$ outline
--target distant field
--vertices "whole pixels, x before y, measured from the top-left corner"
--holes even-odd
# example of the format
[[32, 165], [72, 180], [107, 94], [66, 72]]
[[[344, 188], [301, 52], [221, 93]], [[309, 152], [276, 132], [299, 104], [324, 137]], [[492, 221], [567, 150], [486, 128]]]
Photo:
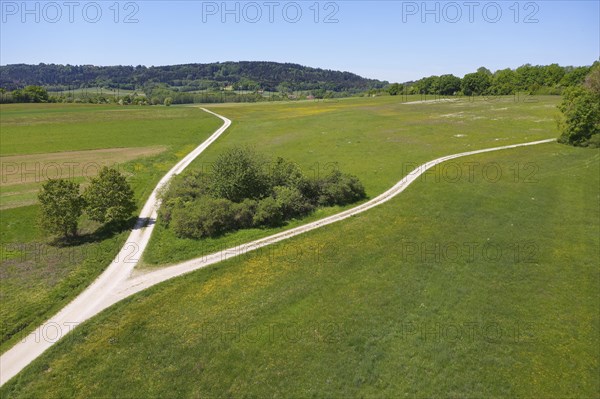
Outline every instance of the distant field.
[[422, 179], [393, 200], [364, 214], [292, 239], [255, 254], [249, 254], [159, 285], [112, 307], [57, 344], [0, 391], [3, 396], [19, 397], [112, 396], [259, 397], [271, 396], [324, 397], [596, 397], [600, 388], [598, 356], [599, 349], [598, 208], [600, 161], [598, 150], [576, 149], [555, 143], [468, 157], [456, 164], [463, 176], [469, 176], [470, 165], [535, 165], [525, 174], [480, 175], [455, 180], [440, 170]]
[[[184, 109], [177, 107], [157, 107], [73, 104], [13, 104], [1, 106], [2, 142], [0, 149], [1, 156], [112, 148], [139, 147], [142, 142], [144, 146], [169, 145], [174, 147], [189, 144], [189, 137], [198, 133], [193, 122], [208, 117], [195, 115], [203, 113], [195, 109]], [[173, 133], [166, 139], [165, 135], [166, 129], [173, 129]]]
[[139, 96], [145, 96], [144, 92], [140, 90], [141, 91], [118, 89], [109, 89], [97, 87], [90, 87], [88, 88], [80, 88], [71, 90], [53, 91], [49, 91], [49, 95], [62, 95], [66, 97], [70, 96], [81, 97], [96, 95], [111, 96], [119, 96], [132, 95], [135, 93]]
[[81, 244], [66, 248], [60, 248], [48, 245], [48, 238], [39, 231], [36, 222], [38, 211], [36, 200], [37, 193], [46, 177], [62, 177], [85, 183], [103, 165], [114, 166], [126, 174], [134, 190], [138, 205], [142, 204], [163, 174], [182, 157], [201, 142], [221, 124], [220, 120], [197, 109], [170, 107], [129, 107], [65, 104], [20, 104], [0, 106], [0, 161], [2, 173], [0, 201], [0, 240], [2, 244], [0, 262], [0, 296], [2, 303], [0, 310], [1, 339], [0, 350], [4, 351], [15, 341], [63, 306], [91, 282], [112, 260], [126, 238], [127, 232], [109, 235], [97, 230], [99, 225], [84, 219], [81, 225]]
[[[297, 163], [308, 175], [326, 174], [335, 167], [358, 176], [364, 184], [369, 196], [373, 197], [387, 189], [418, 165], [441, 156], [470, 150], [557, 137], [555, 119], [558, 97], [507, 97], [473, 100], [463, 99], [453, 102], [427, 102], [413, 105], [402, 102], [429, 101], [435, 97], [410, 96], [404, 97], [359, 98], [320, 102], [311, 101], [264, 104], [220, 105], [211, 107], [234, 121], [233, 126], [190, 167], [209, 169], [211, 163], [224, 149], [236, 145], [249, 145], [271, 157], [280, 156]], [[235, 246], [283, 229], [255, 229], [240, 231], [219, 238], [200, 241], [177, 239], [171, 232], [158, 225], [144, 257], [145, 266], [168, 264]], [[305, 221], [319, 218], [340, 211], [338, 207], [322, 210]], [[289, 223], [288, 228], [304, 222]]]

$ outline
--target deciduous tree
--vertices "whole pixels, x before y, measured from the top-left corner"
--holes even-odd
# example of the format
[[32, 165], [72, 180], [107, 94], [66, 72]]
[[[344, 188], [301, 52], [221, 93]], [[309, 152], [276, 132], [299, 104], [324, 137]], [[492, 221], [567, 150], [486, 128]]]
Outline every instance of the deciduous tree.
[[83, 196], [86, 201], [86, 211], [90, 218], [101, 223], [121, 223], [127, 220], [136, 208], [133, 192], [125, 177], [115, 169], [103, 167], [100, 171], [97, 177], [92, 178], [89, 185], [85, 190]]
[[79, 185], [71, 181], [63, 179], [49, 179], [42, 187], [38, 195], [41, 210], [39, 222], [42, 228], [49, 233], [59, 234], [63, 237], [72, 237], [77, 235], [78, 220], [83, 211], [84, 201], [79, 191]]
[[582, 86], [570, 88], [565, 91], [562, 103], [558, 106], [564, 117], [558, 122], [562, 133], [558, 141], [577, 146], [591, 146], [598, 147], [600, 143], [600, 102], [600, 96]]
[[465, 95], [480, 95], [485, 94], [487, 90], [491, 84], [491, 78], [488, 74], [480, 72], [473, 73], [467, 74], [463, 77], [461, 86], [462, 90]]

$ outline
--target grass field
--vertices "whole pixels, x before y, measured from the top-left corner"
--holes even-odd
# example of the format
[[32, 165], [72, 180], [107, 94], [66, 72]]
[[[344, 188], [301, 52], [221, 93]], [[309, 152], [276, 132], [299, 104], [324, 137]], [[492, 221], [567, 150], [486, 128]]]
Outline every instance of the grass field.
[[126, 174], [134, 190], [138, 205], [142, 204], [164, 173], [181, 158], [221, 125], [218, 119], [197, 109], [156, 107], [150, 108], [49, 104], [1, 105], [1, 131], [0, 162], [2, 166], [0, 237], [2, 248], [0, 271], [1, 282], [0, 293], [2, 304], [0, 311], [1, 339], [0, 350], [4, 351], [83, 290], [112, 260], [127, 237], [127, 232], [109, 232], [98, 230], [98, 224], [84, 220], [81, 225], [81, 236], [79, 245], [59, 248], [48, 244], [48, 237], [39, 231], [36, 222], [39, 207], [35, 205], [37, 193], [46, 176], [72, 178], [78, 182], [85, 182], [96, 173], [101, 165], [115, 166]]
[[[249, 145], [271, 157], [280, 156], [298, 164], [308, 176], [328, 173], [333, 167], [357, 175], [365, 185], [368, 196], [373, 197], [389, 188], [414, 168], [422, 163], [444, 155], [476, 149], [537, 140], [557, 136], [554, 118], [558, 97], [539, 97], [520, 99], [505, 97], [486, 100], [479, 98], [475, 101], [439, 102], [416, 104], [403, 104], [398, 97], [378, 98], [346, 99], [341, 101], [260, 104], [252, 105], [220, 105], [213, 108], [234, 121], [233, 126], [190, 167], [209, 169], [212, 161], [226, 148], [237, 145]], [[171, 231], [157, 224], [151, 242], [144, 256], [144, 266], [167, 264], [235, 246], [272, 233], [282, 229], [255, 229], [240, 231], [218, 238], [200, 241], [177, 239]], [[338, 212], [339, 208], [321, 210], [307, 221]], [[421, 99], [421, 95], [401, 99], [410, 102]], [[303, 222], [289, 223], [287, 229]]]
[[[506, 172], [500, 179], [478, 178], [460, 180], [425, 178], [388, 203], [361, 215], [292, 239], [259, 254], [250, 254], [154, 287], [105, 311], [60, 342], [2, 389], [3, 396], [20, 397], [115, 397], [254, 397], [277, 396], [312, 397], [597, 397], [599, 392], [598, 245], [599, 151], [549, 144], [470, 157], [467, 161], [503, 165], [536, 164], [536, 172], [525, 179]], [[460, 164], [466, 177], [470, 167]]]
[[[0, 390], [1, 397], [240, 397], [288, 396], [298, 397], [597, 397], [600, 393], [598, 354], [600, 347], [599, 293], [600, 159], [598, 150], [577, 149], [553, 143], [459, 159], [435, 167], [395, 199], [368, 212], [281, 243], [156, 286], [110, 308], [71, 333]], [[370, 198], [382, 192], [420, 163], [451, 153], [555, 137], [556, 97], [403, 104], [395, 97], [318, 102], [224, 105], [210, 107], [234, 121], [232, 127], [191, 166], [207, 168], [219, 153], [232, 145], [248, 144], [271, 156], [281, 156], [298, 163], [306, 172], [323, 173], [335, 164], [363, 180]], [[30, 326], [41, 320], [37, 313], [57, 310], [37, 303], [15, 314], [38, 290], [47, 302], [61, 301], [70, 281], [79, 288], [110, 261], [106, 248], [118, 249], [120, 235], [97, 244], [100, 250], [66, 277], [50, 261], [38, 271], [34, 262], [2, 265], [2, 297], [13, 301], [2, 309], [3, 333], [25, 316]], [[208, 241], [178, 240], [158, 225], [144, 259], [146, 268], [189, 258], [272, 233], [273, 229], [246, 230]], [[2, 241], [36, 242], [42, 239], [31, 228], [35, 206], [3, 210]], [[170, 139], [154, 137], [147, 146], [167, 146], [167, 151], [141, 162], [153, 177], [133, 179], [140, 200], [161, 174], [152, 159], [174, 152]], [[198, 109], [170, 108], [185, 114], [177, 123], [198, 127], [220, 123], [207, 118], [201, 123]], [[92, 111], [81, 106], [59, 118], [74, 118], [86, 127], [89, 114], [113, 112], [108, 106]], [[140, 114], [127, 124], [147, 128], [163, 122], [161, 118], [147, 125]], [[286, 228], [339, 211], [331, 207]], [[123, 137], [122, 148], [138, 148], [141, 141]], [[49, 117], [53, 109], [41, 107], [39, 119]], [[77, 151], [103, 148], [99, 137], [96, 147], [72, 149]], [[19, 335], [4, 342], [4, 351]], [[3, 156], [25, 156], [8, 151]]]

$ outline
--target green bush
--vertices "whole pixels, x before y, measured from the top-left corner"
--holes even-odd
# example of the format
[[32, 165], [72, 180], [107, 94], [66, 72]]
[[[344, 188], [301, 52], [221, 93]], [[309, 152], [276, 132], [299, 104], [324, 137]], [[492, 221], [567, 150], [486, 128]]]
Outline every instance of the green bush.
[[177, 207], [172, 210], [171, 223], [174, 233], [181, 238], [200, 238], [217, 236], [235, 227], [232, 202], [226, 199], [220, 198], [202, 197]]
[[211, 176], [211, 191], [215, 197], [225, 198], [234, 202], [240, 202], [247, 198], [255, 199], [259, 199], [267, 195], [269, 190], [269, 178], [264, 168], [265, 163], [261, 156], [248, 148], [233, 148], [219, 156], [213, 165]]
[[366, 198], [366, 193], [364, 187], [357, 177], [347, 174], [342, 174], [340, 171], [336, 170], [328, 176], [318, 182], [319, 190], [318, 204], [322, 206], [343, 205], [349, 204]]
[[279, 226], [283, 223], [284, 217], [280, 204], [274, 197], [267, 197], [258, 202], [257, 208], [253, 218], [254, 225], [259, 226], [264, 225], [274, 227]]
[[594, 94], [592, 91], [580, 86], [565, 90], [562, 103], [558, 106], [563, 115], [563, 117], [559, 124], [562, 131], [559, 142], [580, 146], [594, 145], [598, 140], [594, 136], [600, 134], [600, 96]]
[[257, 201], [250, 199], [246, 199], [240, 203], [233, 203], [232, 207], [233, 215], [233, 221], [236, 229], [240, 229], [249, 228], [254, 226], [254, 214], [256, 213], [257, 205], [258, 205]]
[[305, 215], [312, 211], [313, 207], [310, 203], [307, 198], [303, 196], [299, 189], [294, 187], [278, 186], [273, 189], [275, 198], [278, 204], [284, 219], [289, 219]]
[[188, 170], [172, 180], [166, 188], [159, 193], [162, 203], [158, 211], [158, 218], [161, 223], [168, 227], [171, 220], [172, 212], [174, 208], [182, 206], [184, 203], [193, 201], [203, 196], [208, 195], [209, 191], [208, 185], [210, 180], [208, 175], [202, 171], [192, 170]]
[[160, 207], [157, 212], [158, 220], [161, 224], [168, 228], [172, 219], [173, 209], [183, 207], [185, 201], [181, 198], [174, 197], [176, 198], [163, 199]]
[[587, 142], [587, 146], [593, 148], [600, 148], [600, 134], [593, 134]]
[[203, 227], [201, 221], [200, 208], [194, 206], [194, 203], [186, 203], [172, 209], [171, 215], [170, 225], [175, 235], [180, 238], [202, 238], [204, 235]]
[[168, 200], [174, 198], [180, 198], [187, 202], [209, 194], [210, 190], [209, 184], [210, 178], [207, 174], [201, 171], [193, 170], [189, 170], [172, 180], [167, 189], [160, 195], [163, 200]]
[[280, 157], [271, 164], [269, 174], [269, 183], [270, 187], [284, 186], [285, 187], [292, 187], [300, 189], [305, 185], [307, 180], [299, 167], [295, 164], [287, 161]]
[[187, 172], [175, 178], [168, 188], [160, 195], [163, 203], [159, 211], [159, 222], [172, 229], [178, 237], [198, 238], [214, 236], [229, 231], [261, 226], [280, 226], [287, 220], [304, 216], [311, 212], [318, 206], [344, 205], [366, 198], [365, 189], [356, 177], [336, 171], [321, 179], [308, 179], [297, 165], [278, 157], [267, 169], [263, 157], [248, 148], [233, 148], [224, 153], [218, 158], [209, 174], [197, 171]]

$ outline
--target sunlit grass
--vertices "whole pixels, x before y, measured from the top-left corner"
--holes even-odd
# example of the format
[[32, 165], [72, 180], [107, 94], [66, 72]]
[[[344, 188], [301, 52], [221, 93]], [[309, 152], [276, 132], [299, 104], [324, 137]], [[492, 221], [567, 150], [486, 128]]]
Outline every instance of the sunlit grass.
[[[163, 397], [172, 395], [190, 397], [254, 396], [399, 397], [595, 397], [599, 386], [598, 248], [600, 167], [598, 151], [546, 144], [465, 158], [465, 162], [497, 165], [508, 172], [513, 165], [536, 164], [534, 175], [505, 173], [498, 179], [477, 175], [455, 181], [434, 174], [419, 180], [393, 200], [363, 214], [286, 241], [256, 253], [251, 253], [151, 288], [111, 308], [79, 328], [37, 360], [0, 392], [14, 397], [115, 396]], [[459, 163], [463, 176], [469, 176], [469, 164]], [[454, 244], [462, 251], [445, 252]]]
[[[406, 104], [402, 102], [420, 100], [420, 95], [410, 98], [392, 97], [347, 99], [340, 101], [259, 104], [253, 105], [220, 105], [216, 110], [234, 121], [233, 126], [189, 167], [208, 170], [215, 157], [227, 148], [238, 145], [249, 145], [271, 158], [282, 157], [298, 164], [307, 176], [327, 175], [333, 167], [358, 176], [365, 186], [368, 195], [372, 198], [389, 188], [418, 165], [441, 156], [465, 151], [550, 138], [558, 136], [554, 119], [556, 97], [537, 97], [521, 99], [509, 97], [414, 104]], [[275, 233], [281, 229], [257, 229], [228, 234], [220, 238], [197, 241], [176, 238], [172, 232], [158, 226], [144, 257], [145, 264], [168, 264], [241, 244], [246, 241]], [[319, 216], [334, 214], [335, 210], [322, 210]], [[290, 223], [288, 229], [300, 223]], [[447, 117], [459, 113], [459, 117]]]

